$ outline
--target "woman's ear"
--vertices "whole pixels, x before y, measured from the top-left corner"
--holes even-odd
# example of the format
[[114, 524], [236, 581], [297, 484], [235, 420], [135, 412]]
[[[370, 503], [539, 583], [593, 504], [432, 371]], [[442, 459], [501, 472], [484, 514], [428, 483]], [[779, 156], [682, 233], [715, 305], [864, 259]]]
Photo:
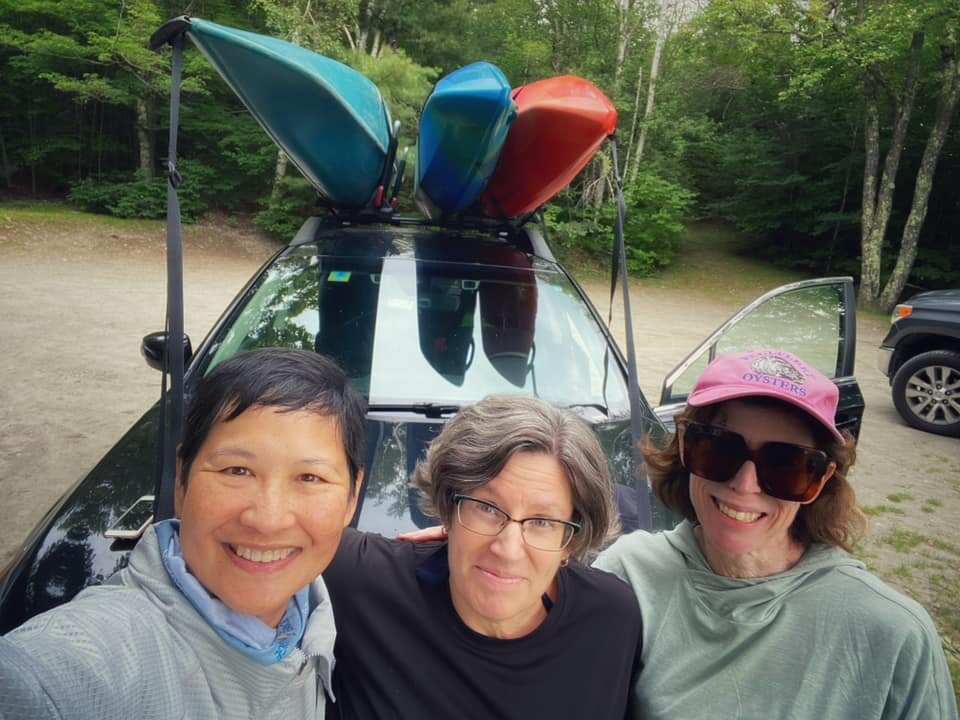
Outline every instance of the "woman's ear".
[[360, 468], [357, 472], [353, 485], [351, 495], [348, 500], [347, 507], [344, 517], [343, 527], [347, 527], [354, 516], [359, 498], [364, 476], [364, 469]]

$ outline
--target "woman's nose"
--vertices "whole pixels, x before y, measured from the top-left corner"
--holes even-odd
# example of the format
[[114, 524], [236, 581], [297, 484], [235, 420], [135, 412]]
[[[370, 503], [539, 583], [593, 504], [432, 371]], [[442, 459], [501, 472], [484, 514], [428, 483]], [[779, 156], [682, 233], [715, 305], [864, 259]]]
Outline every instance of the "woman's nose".
[[764, 492], [758, 483], [756, 464], [751, 460], [746, 460], [739, 469], [733, 479], [729, 481], [728, 486], [737, 492], [748, 494], [756, 494]]
[[248, 507], [241, 513], [240, 520], [242, 524], [262, 534], [267, 535], [290, 527], [295, 522], [293, 508], [287, 493], [283, 487], [278, 484], [267, 482], [260, 487], [259, 492], [254, 494]]
[[490, 547], [495, 553], [506, 558], [513, 558], [522, 556], [524, 553], [524, 541], [522, 535], [522, 527], [520, 523], [515, 521], [508, 521], [506, 525], [496, 537]]

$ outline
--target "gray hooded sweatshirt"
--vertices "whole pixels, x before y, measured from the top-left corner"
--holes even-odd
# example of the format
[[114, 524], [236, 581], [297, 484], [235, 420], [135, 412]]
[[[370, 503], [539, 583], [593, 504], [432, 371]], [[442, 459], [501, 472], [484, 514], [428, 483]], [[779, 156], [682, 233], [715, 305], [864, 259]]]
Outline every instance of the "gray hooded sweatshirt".
[[330, 687], [335, 629], [331, 605], [322, 578], [310, 585], [310, 613], [300, 646], [279, 662], [263, 666], [227, 644], [194, 609], [169, 578], [161, 559], [156, 534], [151, 526], [131, 554], [128, 567], [115, 575], [106, 585], [85, 589], [73, 601], [33, 618], [0, 639], [0, 718], [23, 720], [35, 718], [140, 718], [147, 720], [236, 718], [323, 719], [325, 707], [325, 689]]
[[957, 710], [941, 642], [927, 612], [914, 601], [893, 590], [840, 549], [814, 544], [791, 570], [765, 578], [729, 578], [713, 573], [697, 544], [691, 523], [685, 521], [672, 531], [655, 534], [637, 532], [624, 536], [602, 553], [594, 565], [622, 577], [637, 593], [643, 619], [642, 668], [634, 683], [632, 717], [653, 720], [670, 718], [777, 719], [853, 718], [863, 720], [896, 718], [957, 719]]

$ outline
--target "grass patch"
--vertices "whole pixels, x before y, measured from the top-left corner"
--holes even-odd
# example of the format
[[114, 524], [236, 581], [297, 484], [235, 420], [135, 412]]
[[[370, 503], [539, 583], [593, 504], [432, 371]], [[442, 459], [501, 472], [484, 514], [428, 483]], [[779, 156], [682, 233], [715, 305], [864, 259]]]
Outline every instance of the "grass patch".
[[960, 574], [952, 570], [945, 574], [932, 574], [929, 579], [933, 595], [933, 601], [929, 609], [941, 638], [943, 646], [958, 702], [960, 704]]
[[934, 513], [936, 512], [936, 508], [931, 506], [925, 505], [921, 507], [921, 511], [927, 513]]
[[10, 221], [91, 223], [133, 229], [156, 230], [165, 226], [165, 220], [122, 219], [107, 215], [96, 214], [83, 211], [63, 202], [53, 202], [10, 200], [2, 200], [0, 204], [0, 224]]
[[907, 580], [912, 579], [913, 576], [911, 568], [906, 564], [901, 564], [892, 570], [891, 574], [903, 580]]
[[880, 505], [866, 506], [862, 506], [861, 509], [864, 513], [870, 516], [878, 516], [884, 514], [906, 515], [905, 511], [901, 508], [893, 505], [881, 504]]
[[[960, 557], [960, 546], [950, 543], [939, 538], [931, 538], [928, 542], [934, 547], [949, 554]], [[960, 583], [958, 583], [958, 592], [960, 592]]]
[[[716, 221], [687, 222], [675, 262], [647, 281], [673, 289], [694, 294], [727, 297], [734, 301], [743, 302], [754, 298], [761, 292], [783, 284], [808, 277], [800, 272], [777, 267], [764, 260], [757, 258], [744, 249], [744, 241], [731, 225]], [[732, 288], [730, 277], [737, 277], [744, 280]], [[722, 272], [718, 272], [718, 266], [722, 266]]]
[[[929, 537], [925, 534], [896, 528], [883, 537], [880, 541], [893, 547], [899, 552], [905, 552], [922, 545], [928, 548], [932, 548], [956, 557], [960, 559], [960, 546], [937, 537]], [[960, 592], [960, 582], [958, 582], [958, 592]]]
[[881, 539], [881, 542], [890, 545], [898, 552], [906, 552], [926, 542], [927, 538], [924, 534], [905, 530], [898, 528], [893, 530]]
[[933, 507], [937, 508], [942, 507], [943, 503], [939, 499], [933, 498], [927, 498], [924, 502], [924, 504]]
[[891, 502], [898, 503], [914, 500], [914, 496], [908, 493], [894, 493], [887, 496], [886, 499]]

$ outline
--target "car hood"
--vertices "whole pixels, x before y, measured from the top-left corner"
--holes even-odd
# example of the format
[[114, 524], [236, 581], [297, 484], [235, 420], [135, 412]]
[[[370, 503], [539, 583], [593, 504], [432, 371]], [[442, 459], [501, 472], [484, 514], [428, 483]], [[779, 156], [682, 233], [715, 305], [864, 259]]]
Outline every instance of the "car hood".
[[929, 308], [948, 309], [960, 311], [960, 289], [943, 290], [929, 291], [917, 294], [908, 300], [906, 304], [911, 305], [916, 308]]

